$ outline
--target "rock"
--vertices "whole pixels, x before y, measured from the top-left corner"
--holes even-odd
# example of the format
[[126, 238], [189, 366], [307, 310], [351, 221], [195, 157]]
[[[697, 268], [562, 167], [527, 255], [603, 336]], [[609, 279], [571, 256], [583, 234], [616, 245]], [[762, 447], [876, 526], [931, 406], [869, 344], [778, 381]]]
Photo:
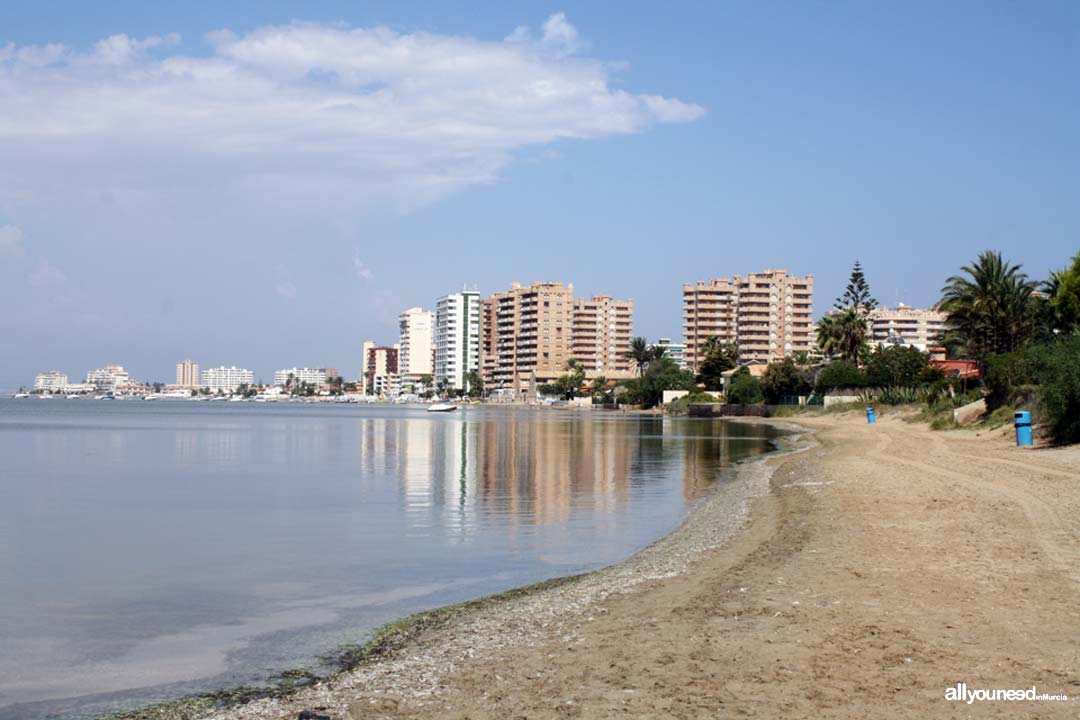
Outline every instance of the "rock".
[[298, 720], [334, 720], [330, 715], [321, 714], [313, 710], [306, 709], [299, 712]]

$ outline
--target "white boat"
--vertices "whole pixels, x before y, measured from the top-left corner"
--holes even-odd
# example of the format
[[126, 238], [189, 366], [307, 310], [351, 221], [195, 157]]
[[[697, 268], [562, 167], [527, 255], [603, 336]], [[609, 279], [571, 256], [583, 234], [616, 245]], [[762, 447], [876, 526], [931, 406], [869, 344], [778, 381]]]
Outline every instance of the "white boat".
[[455, 405], [448, 404], [442, 403], [433, 404], [427, 408], [427, 412], [451, 412], [456, 410], [459, 408]]
[[17, 393], [13, 395], [13, 398], [19, 399], [24, 398], [29, 398], [31, 394], [27, 393]]

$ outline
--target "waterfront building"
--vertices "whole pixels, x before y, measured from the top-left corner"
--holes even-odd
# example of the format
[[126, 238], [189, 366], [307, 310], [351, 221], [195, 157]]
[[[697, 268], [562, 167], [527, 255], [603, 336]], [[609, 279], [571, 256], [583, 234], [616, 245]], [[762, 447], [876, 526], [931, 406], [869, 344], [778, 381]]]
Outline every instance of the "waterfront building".
[[762, 273], [752, 273], [744, 278], [737, 278], [739, 290], [738, 339], [738, 356], [740, 364], [755, 361], [773, 362], [799, 352], [810, 352], [815, 342], [812, 308], [813, 275], [800, 278], [788, 275], [785, 270], [767, 270]]
[[188, 359], [180, 361], [176, 365], [176, 385], [183, 388], [194, 388], [199, 386], [200, 382], [200, 373], [199, 364], [192, 360]]
[[528, 399], [539, 385], [552, 382], [566, 373], [568, 360], [577, 360], [589, 378], [604, 376], [612, 379], [631, 378], [636, 370], [627, 355], [633, 330], [633, 302], [628, 300], [617, 301], [606, 295], [575, 299], [573, 285], [559, 282], [535, 282], [526, 287], [514, 282], [509, 290], [492, 295], [482, 302], [481, 339], [481, 367], [485, 385], [491, 396], [519, 400]]
[[480, 340], [481, 306], [479, 293], [475, 291], [463, 291], [440, 297], [436, 303], [434, 333], [434, 379], [436, 386], [451, 389], [469, 390], [467, 378], [469, 373], [480, 369]]
[[115, 392], [118, 386], [128, 384], [130, 380], [129, 375], [122, 365], [108, 365], [101, 368], [94, 369], [88, 372], [86, 378], [86, 383], [94, 385], [95, 389], [100, 392], [107, 393], [111, 393]]
[[306, 383], [317, 388], [321, 387], [327, 380], [327, 375], [323, 369], [310, 368], [306, 367], [302, 368], [293, 367], [276, 371], [274, 375], [274, 385], [284, 387], [289, 383], [291, 377], [293, 386], [302, 383]]
[[364, 366], [361, 374], [362, 390], [364, 394], [373, 395], [381, 395], [396, 394], [398, 386], [399, 362], [399, 346], [378, 346], [372, 341], [364, 341], [363, 346]]
[[735, 344], [738, 333], [738, 285], [729, 278], [716, 278], [705, 282], [699, 281], [694, 284], [683, 284], [683, 331], [685, 339], [684, 358], [687, 369], [696, 372], [703, 358], [701, 347], [710, 337], [715, 337], [724, 344]]
[[399, 367], [400, 383], [403, 388], [410, 385], [419, 390], [425, 377], [434, 378], [434, 313], [415, 306], [406, 310], [399, 315]]
[[702, 359], [701, 348], [708, 339], [715, 336], [722, 342], [736, 344], [740, 363], [777, 361], [788, 355], [812, 349], [814, 340], [812, 313], [813, 276], [797, 277], [788, 275], [785, 270], [767, 270], [763, 272], [683, 285], [684, 334], [686, 339], [685, 355], [687, 368], [696, 372]]
[[253, 371], [235, 367], [222, 367], [211, 368], [201, 371], [201, 384], [212, 392], [222, 391], [228, 393], [234, 392], [242, 385], [252, 385], [254, 381]]
[[49, 393], [64, 392], [68, 384], [68, 379], [67, 375], [59, 371], [54, 370], [38, 374], [35, 379], [34, 386], [34, 390]]
[[326, 368], [321, 368], [319, 369], [325, 377], [327, 382], [342, 376], [338, 368], [328, 367]]
[[572, 358], [573, 285], [564, 286], [561, 282], [535, 282], [526, 287], [514, 282], [509, 290], [492, 295], [483, 301], [481, 341], [482, 371], [487, 391], [494, 396], [523, 400], [532, 387], [554, 380], [566, 372], [566, 362]]
[[685, 354], [686, 346], [683, 344], [675, 344], [668, 338], [660, 338], [656, 343], [650, 344], [649, 348], [654, 350], [662, 348], [664, 351], [664, 357], [672, 360], [681, 369], [686, 369], [686, 363]]
[[935, 338], [943, 334], [946, 328], [947, 314], [939, 311], [913, 308], [901, 303], [895, 308], [880, 307], [869, 310], [868, 321], [870, 325], [871, 341], [874, 345], [910, 345], [927, 352], [930, 347], [936, 344]]
[[590, 299], [578, 298], [573, 301], [571, 332], [571, 356], [581, 364], [589, 378], [602, 376], [612, 379], [625, 379], [633, 377], [637, 371], [629, 355], [633, 321], [633, 302], [629, 300], [617, 301], [603, 294]]

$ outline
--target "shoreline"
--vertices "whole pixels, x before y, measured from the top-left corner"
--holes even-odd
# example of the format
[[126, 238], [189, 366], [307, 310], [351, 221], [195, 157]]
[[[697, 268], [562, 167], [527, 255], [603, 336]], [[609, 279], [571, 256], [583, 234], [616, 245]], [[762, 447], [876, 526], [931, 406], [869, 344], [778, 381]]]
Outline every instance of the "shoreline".
[[[769, 493], [769, 481], [779, 460], [812, 447], [812, 429], [785, 419], [734, 418], [739, 422], [766, 424], [789, 433], [774, 439], [772, 451], [738, 461], [724, 471], [730, 478], [720, 478], [711, 492], [693, 506], [677, 527], [620, 562], [580, 574], [563, 576], [403, 617], [374, 629], [371, 638], [361, 645], [343, 645], [326, 652], [327, 665], [339, 668], [329, 675], [315, 678], [307, 670], [287, 670], [267, 682], [278, 681], [278, 685], [233, 688], [189, 696], [136, 709], [95, 716], [97, 720], [246, 720], [250, 718], [295, 718], [301, 709], [338, 705], [333, 697], [363, 688], [366, 694], [379, 696], [395, 707], [399, 702], [437, 696], [441, 677], [462, 662], [511, 647], [524, 647], [580, 621], [588, 608], [612, 596], [633, 592], [639, 585], [685, 573], [690, 563], [703, 553], [728, 541], [747, 524], [753, 498]], [[346, 708], [337, 708], [334, 717], [348, 717]]]

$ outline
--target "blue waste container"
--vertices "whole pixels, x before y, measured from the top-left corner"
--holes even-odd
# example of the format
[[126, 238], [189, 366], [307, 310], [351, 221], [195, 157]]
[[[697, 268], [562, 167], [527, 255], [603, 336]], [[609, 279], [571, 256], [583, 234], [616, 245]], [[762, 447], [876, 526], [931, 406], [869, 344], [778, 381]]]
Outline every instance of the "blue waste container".
[[866, 410], [867, 419], [868, 423], [873, 424], [876, 422], [876, 418], [874, 408], [870, 407], [867, 407]]
[[1031, 446], [1033, 441], [1031, 422], [1031, 413], [1028, 411], [1017, 411], [1014, 415], [1014, 422], [1017, 446]]

